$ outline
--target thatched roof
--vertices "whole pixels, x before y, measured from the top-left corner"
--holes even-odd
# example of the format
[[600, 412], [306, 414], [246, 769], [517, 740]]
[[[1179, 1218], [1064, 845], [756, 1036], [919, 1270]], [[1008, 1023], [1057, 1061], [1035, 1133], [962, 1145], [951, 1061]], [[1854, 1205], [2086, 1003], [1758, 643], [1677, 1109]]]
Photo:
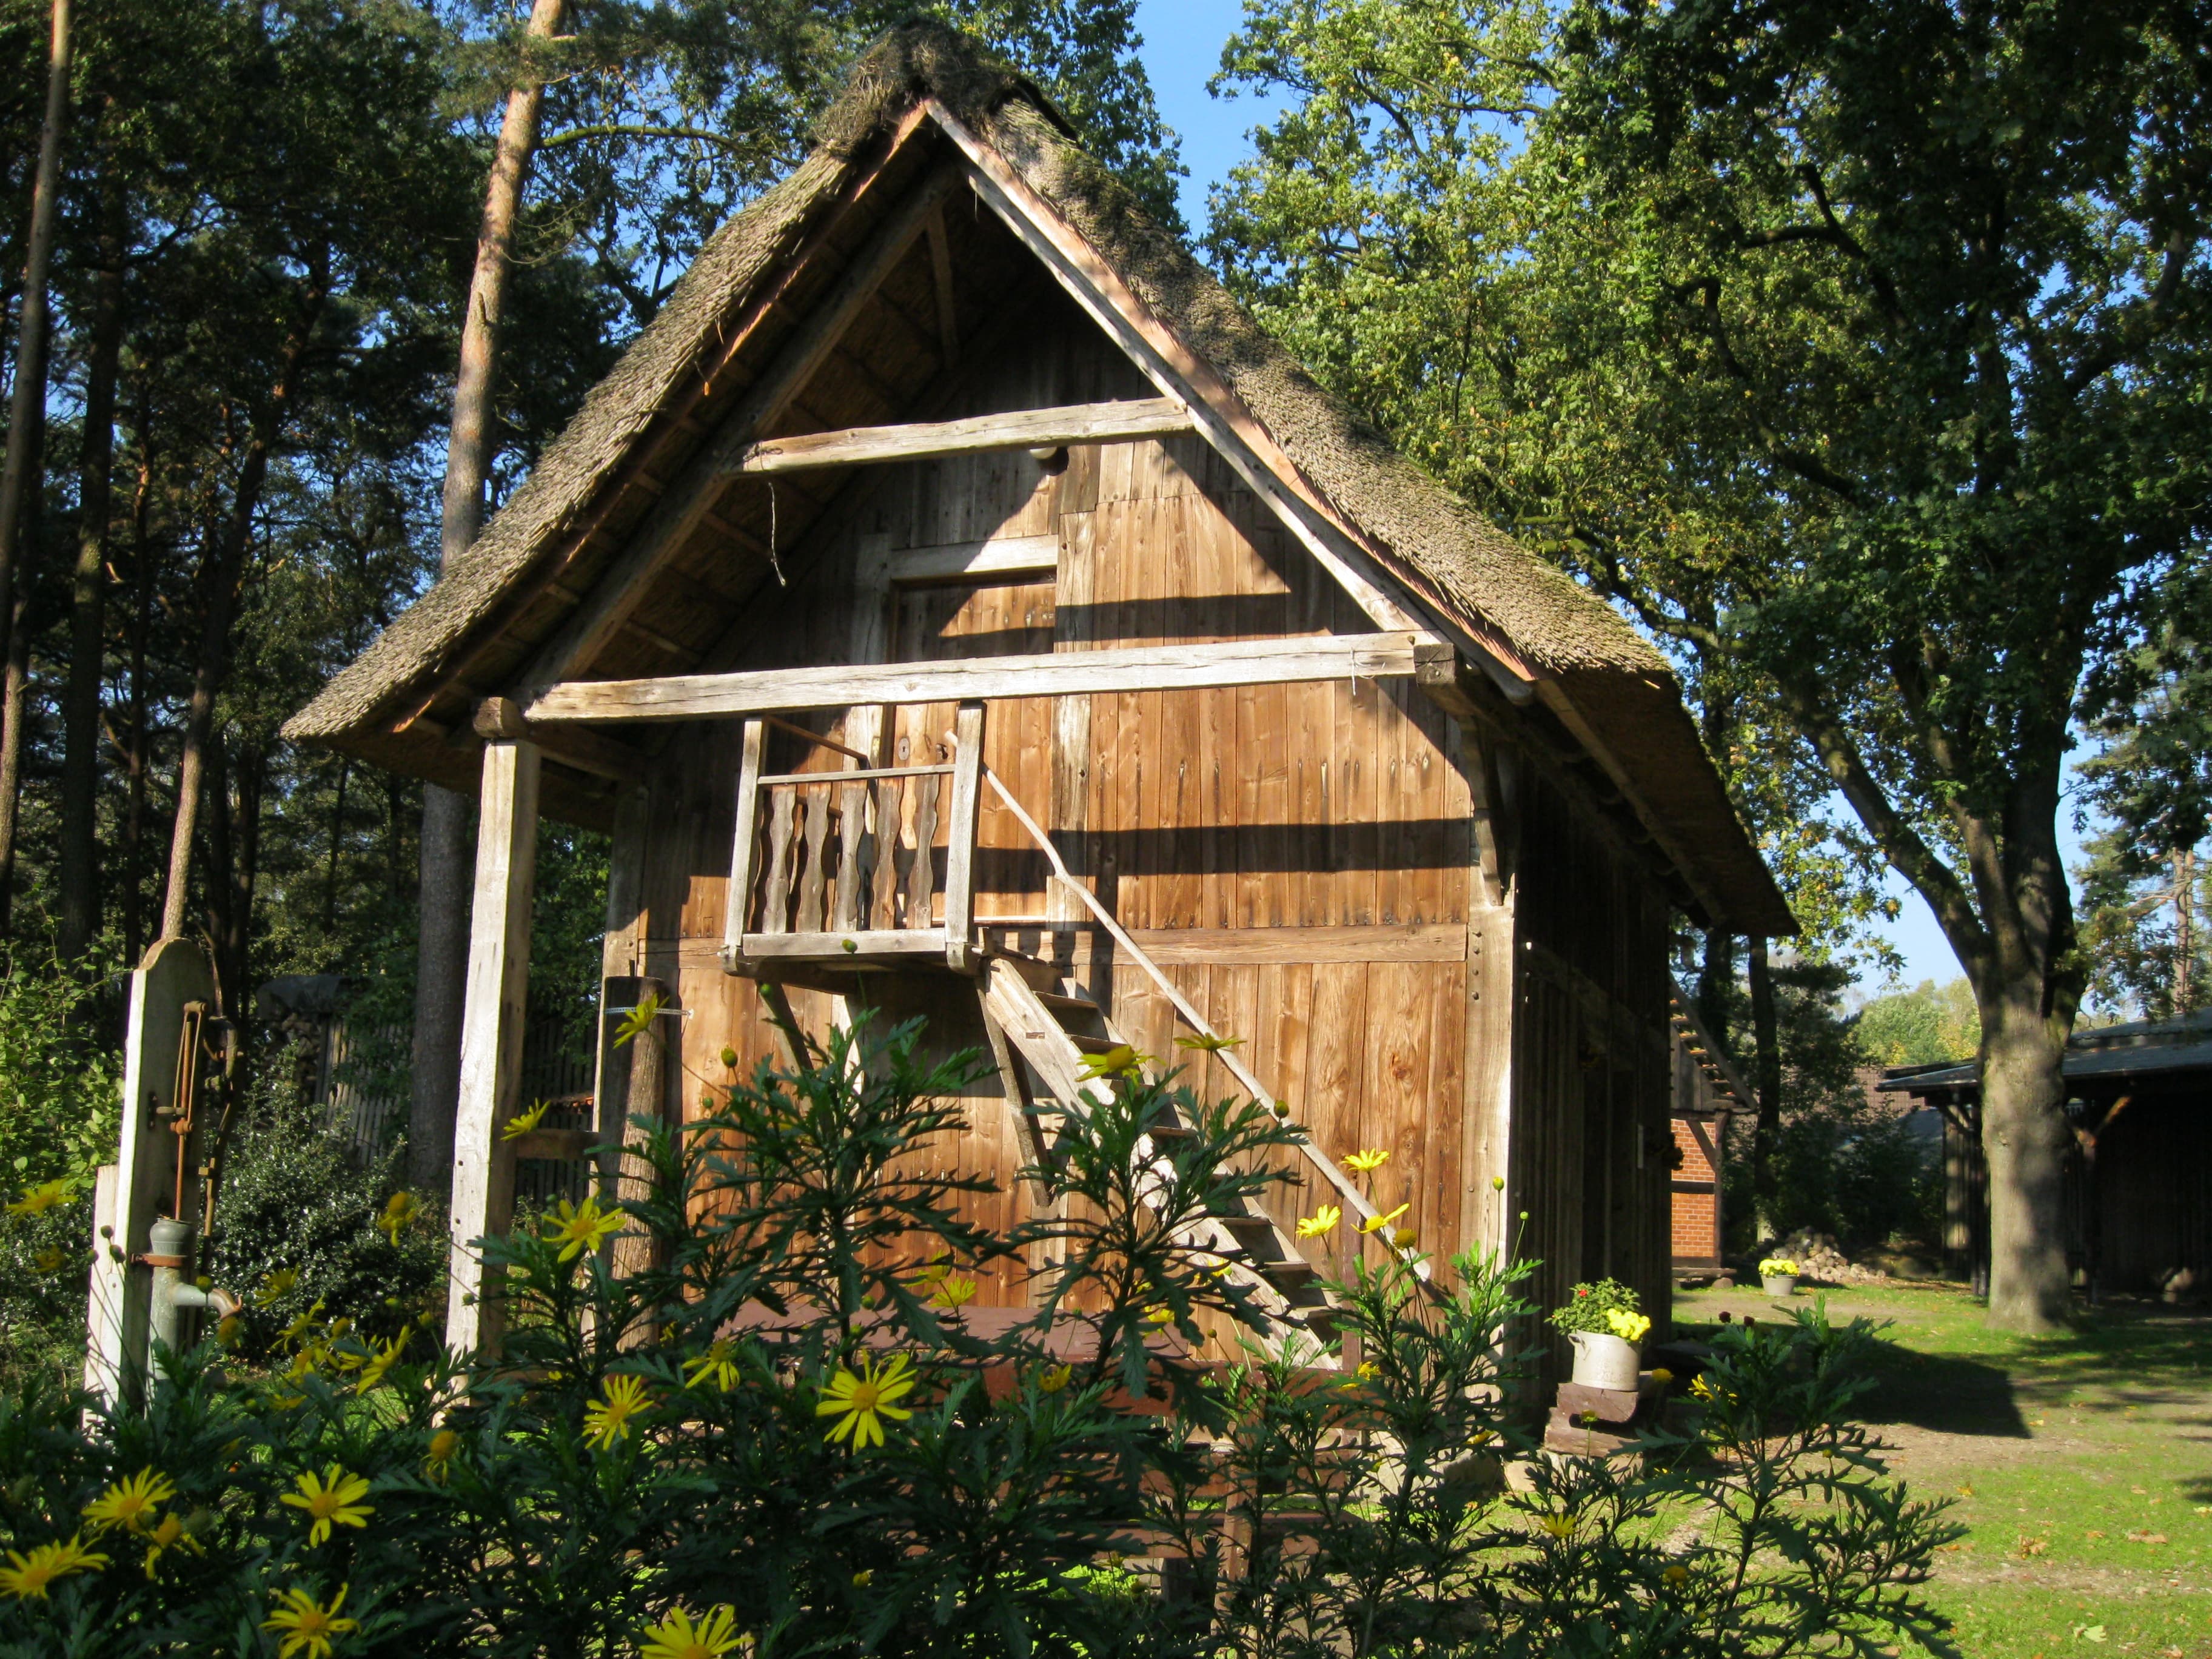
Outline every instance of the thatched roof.
[[1795, 931], [1786, 907], [1747, 840], [1696, 736], [1666, 660], [1619, 615], [1400, 455], [1380, 432], [1324, 389], [1233, 301], [1178, 238], [1149, 219], [1124, 186], [1079, 145], [1048, 100], [1030, 83], [942, 25], [920, 22], [888, 33], [866, 57], [817, 129], [817, 147], [787, 179], [744, 210], [711, 239], [665, 304], [465, 556], [286, 726], [289, 738], [350, 748], [379, 761], [465, 786], [466, 753], [410, 733], [406, 716], [528, 606], [527, 586], [636, 475], [639, 454], [690, 387], [708, 382], [731, 319], [763, 289], [919, 102], [934, 98], [1051, 205], [1184, 345], [1220, 375], [1317, 495], [1425, 603], [1505, 647], [1541, 680], [1555, 708], [1563, 702], [1695, 890], [1714, 901], [1733, 928], [1762, 934]]

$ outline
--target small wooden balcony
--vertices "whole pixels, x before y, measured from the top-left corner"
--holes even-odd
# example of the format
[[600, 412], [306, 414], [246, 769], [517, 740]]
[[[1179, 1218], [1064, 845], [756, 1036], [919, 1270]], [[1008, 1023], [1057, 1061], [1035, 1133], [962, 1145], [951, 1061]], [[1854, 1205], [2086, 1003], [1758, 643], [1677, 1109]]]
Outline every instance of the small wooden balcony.
[[[858, 752], [767, 716], [744, 721], [736, 805], [736, 830], [725, 926], [724, 963], [730, 972], [768, 979], [813, 963], [865, 972], [941, 963], [961, 972], [973, 971], [975, 956], [975, 869], [985, 705], [963, 702], [936, 759], [881, 768]], [[842, 769], [769, 773], [763, 764], [771, 726], [800, 736], [818, 754], [841, 758]]]

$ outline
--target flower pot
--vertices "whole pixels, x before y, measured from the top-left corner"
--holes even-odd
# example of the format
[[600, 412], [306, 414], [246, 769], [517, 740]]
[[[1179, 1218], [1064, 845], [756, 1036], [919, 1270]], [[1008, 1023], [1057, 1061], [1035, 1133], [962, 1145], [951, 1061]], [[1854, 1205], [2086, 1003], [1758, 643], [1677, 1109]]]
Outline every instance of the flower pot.
[[1576, 1354], [1571, 1379], [1575, 1385], [1632, 1392], [1638, 1389], [1639, 1364], [1637, 1349], [1623, 1339], [1608, 1334], [1574, 1331], [1568, 1335]]
[[1798, 1282], [1798, 1275], [1762, 1274], [1762, 1286], [1765, 1292], [1771, 1297], [1785, 1297], [1794, 1294]]

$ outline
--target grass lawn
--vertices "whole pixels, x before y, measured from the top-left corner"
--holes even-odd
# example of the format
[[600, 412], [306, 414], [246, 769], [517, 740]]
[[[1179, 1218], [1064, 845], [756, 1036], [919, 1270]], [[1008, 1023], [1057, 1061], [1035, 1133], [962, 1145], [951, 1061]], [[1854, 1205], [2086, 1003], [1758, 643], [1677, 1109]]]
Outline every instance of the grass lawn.
[[[1968, 1535], [1942, 1555], [1930, 1596], [1955, 1622], [1958, 1650], [1974, 1659], [2049, 1659], [2100, 1652], [2212, 1659], [2212, 1314], [2126, 1302], [2082, 1313], [2075, 1330], [2057, 1339], [2025, 1339], [1985, 1330], [1980, 1308], [1964, 1291], [1930, 1285], [1807, 1292], [1826, 1295], [1832, 1316], [1887, 1322], [1878, 1361], [1879, 1386], [1863, 1407], [1894, 1448], [1891, 1465], [1920, 1494], [1950, 1494]], [[1754, 1289], [1676, 1292], [1677, 1329], [1713, 1325], [1720, 1313], [1778, 1318], [1779, 1306]]]

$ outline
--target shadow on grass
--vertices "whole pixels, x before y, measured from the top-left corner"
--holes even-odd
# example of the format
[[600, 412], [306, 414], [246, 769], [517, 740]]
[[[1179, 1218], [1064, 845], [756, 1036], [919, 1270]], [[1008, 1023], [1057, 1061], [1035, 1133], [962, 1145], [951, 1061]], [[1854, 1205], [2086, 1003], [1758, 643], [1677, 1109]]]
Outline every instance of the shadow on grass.
[[1860, 1401], [1860, 1413], [1872, 1425], [1908, 1425], [1930, 1431], [1964, 1436], [2028, 1438], [2030, 1431], [2019, 1402], [2016, 1379], [2006, 1368], [1983, 1359], [1953, 1354], [1921, 1352], [1885, 1337], [1876, 1339], [1871, 1369], [1878, 1384]]

